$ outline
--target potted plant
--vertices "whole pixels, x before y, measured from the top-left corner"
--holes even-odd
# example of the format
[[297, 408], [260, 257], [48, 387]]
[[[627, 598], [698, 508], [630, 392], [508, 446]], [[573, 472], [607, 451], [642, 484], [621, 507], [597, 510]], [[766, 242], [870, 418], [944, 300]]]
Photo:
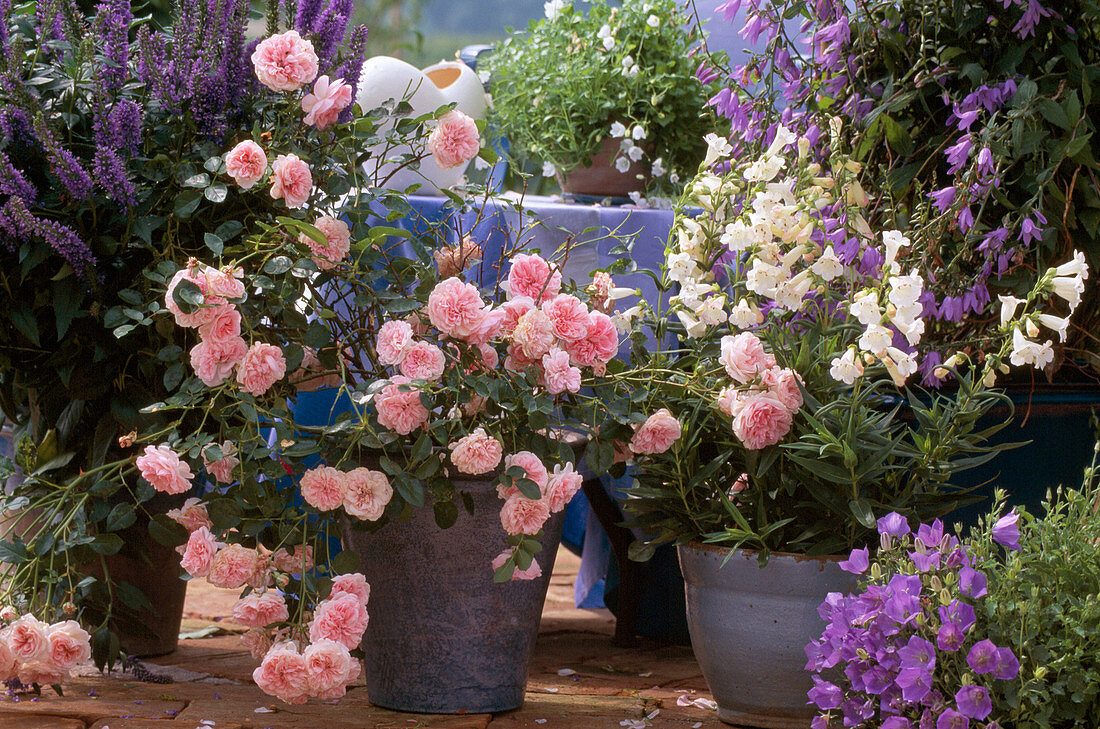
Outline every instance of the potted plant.
[[564, 192], [605, 196], [650, 190], [670, 194], [695, 170], [703, 153], [702, 136], [715, 125], [714, 114], [704, 108], [711, 76], [695, 72], [704, 68], [693, 58], [698, 31], [691, 24], [691, 17], [672, 0], [629, 0], [614, 8], [603, 0], [588, 3], [585, 11], [565, 0], [546, 3], [546, 18], [533, 21], [526, 31], [511, 34], [489, 58], [494, 119], [510, 143], [512, 155], [543, 163], [546, 175], [558, 174]]

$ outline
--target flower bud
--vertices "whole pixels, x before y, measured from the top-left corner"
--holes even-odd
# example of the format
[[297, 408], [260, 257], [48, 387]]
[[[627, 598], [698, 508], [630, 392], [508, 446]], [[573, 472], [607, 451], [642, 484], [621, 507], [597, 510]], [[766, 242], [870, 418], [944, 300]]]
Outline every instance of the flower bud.
[[1025, 323], [1025, 330], [1028, 336], [1033, 338], [1037, 338], [1039, 336], [1040, 332], [1038, 327], [1033, 320], [1029, 319]]
[[949, 605], [952, 601], [952, 596], [949, 590], [945, 588], [941, 590], [940, 589], [939, 598], [942, 605]]
[[18, 612], [11, 606], [4, 606], [0, 611], [0, 620], [9, 621], [14, 621], [19, 617]]
[[275, 585], [281, 589], [285, 589], [289, 583], [290, 579], [289, 575], [285, 573], [280, 572], [276, 572], [274, 579]]
[[1040, 666], [1035, 669], [1034, 674], [1036, 680], [1043, 680], [1046, 675], [1047, 675], [1048, 671], [1047, 667], [1044, 666]]
[[880, 536], [880, 545], [883, 551], [888, 551], [891, 547], [891, 537], [889, 534], [883, 533]]
[[930, 587], [933, 592], [938, 592], [943, 589], [943, 585], [941, 580], [937, 575], [933, 575], [930, 579]]
[[877, 562], [870, 565], [870, 572], [873, 579], [877, 580], [881, 578], [882, 574], [881, 568]]
[[70, 615], [75, 614], [77, 610], [76, 605], [70, 601], [63, 604], [62, 609], [65, 614]]

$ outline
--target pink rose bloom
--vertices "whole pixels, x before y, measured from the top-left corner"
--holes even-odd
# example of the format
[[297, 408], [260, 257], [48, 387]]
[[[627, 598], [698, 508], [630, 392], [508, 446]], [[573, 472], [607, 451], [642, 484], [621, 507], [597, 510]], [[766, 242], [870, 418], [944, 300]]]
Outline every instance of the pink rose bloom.
[[508, 316], [507, 312], [500, 308], [494, 309], [486, 307], [484, 315], [478, 325], [472, 329], [470, 333], [463, 337], [463, 340], [472, 345], [479, 346], [487, 344], [490, 340], [499, 335]]
[[280, 347], [262, 342], [258, 342], [251, 345], [241, 362], [238, 369], [236, 379], [242, 390], [256, 396], [263, 395], [271, 386], [285, 375], [286, 362]]
[[564, 341], [569, 342], [580, 340], [586, 336], [590, 320], [588, 308], [575, 296], [560, 294], [542, 304], [542, 311], [548, 315], [552, 322], [555, 336]]
[[551, 513], [557, 513], [564, 509], [581, 487], [584, 478], [574, 470], [572, 463], [567, 463], [564, 468], [559, 464], [555, 466], [553, 472], [549, 475], [545, 498], [550, 508]]
[[345, 695], [347, 685], [357, 677], [360, 669], [357, 660], [352, 658], [347, 647], [335, 641], [324, 639], [315, 642], [308, 646], [303, 653], [307, 671], [309, 690], [311, 695], [321, 699], [334, 699]]
[[271, 566], [271, 554], [265, 554], [262, 547], [258, 547], [256, 565], [255, 569], [246, 582], [247, 585], [258, 590], [270, 587], [274, 584]]
[[306, 471], [302, 476], [299, 483], [299, 490], [306, 503], [321, 511], [330, 511], [340, 507], [343, 502], [348, 489], [347, 474], [328, 466], [317, 466]]
[[457, 470], [464, 474], [477, 475], [485, 474], [492, 471], [500, 464], [503, 454], [503, 447], [500, 441], [488, 435], [482, 426], [448, 446], [451, 451], [451, 459]]
[[507, 289], [511, 297], [525, 296], [541, 304], [555, 297], [560, 292], [562, 276], [559, 270], [537, 255], [518, 254], [513, 257], [507, 281]]
[[213, 309], [209, 319], [198, 327], [199, 334], [202, 340], [209, 343], [219, 343], [234, 339], [240, 339], [242, 318], [236, 307], [231, 304], [225, 304]]
[[350, 573], [336, 576], [333, 580], [332, 588], [329, 597], [330, 599], [335, 597], [340, 593], [344, 593], [356, 595], [365, 608], [369, 600], [370, 592], [370, 588], [363, 574], [359, 573]]
[[308, 200], [313, 185], [311, 171], [307, 163], [294, 154], [278, 155], [272, 165], [272, 184], [269, 195], [274, 199], [283, 199], [288, 208], [295, 209], [303, 207]]
[[[237, 449], [233, 442], [226, 440], [219, 447], [223, 456], [219, 459], [214, 461], [208, 460], [206, 448], [204, 448], [202, 455], [206, 470], [219, 482], [228, 484], [233, 482], [232, 471], [241, 463], [236, 456]], [[205, 515], [205, 507], [202, 508]]]
[[268, 162], [267, 157], [263, 149], [252, 140], [244, 140], [236, 145], [224, 158], [227, 173], [232, 177], [241, 189], [247, 190], [254, 186], [264, 175]]
[[261, 664], [253, 673], [253, 680], [262, 691], [278, 698], [287, 703], [296, 704], [305, 703], [309, 695], [310, 685], [306, 662], [294, 643], [287, 641], [272, 646], [265, 655]]
[[427, 146], [437, 166], [442, 169], [450, 169], [465, 163], [477, 156], [480, 150], [479, 132], [475, 120], [458, 110], [452, 110], [443, 115], [438, 121], [435, 128], [428, 137]]
[[209, 529], [214, 526], [209, 518], [206, 507], [199, 498], [193, 498], [186, 499], [181, 508], [169, 510], [165, 515], [182, 526], [190, 533], [202, 527]]
[[[225, 300], [210, 293], [208, 278], [206, 274], [207, 267], [198, 264], [192, 260], [194, 264], [179, 270], [170, 281], [167, 288], [165, 298], [165, 306], [173, 315], [177, 325], [190, 328], [198, 327], [207, 322], [215, 315], [214, 307], [224, 304]], [[174, 291], [184, 279], [198, 287], [203, 296], [203, 304], [190, 314], [182, 312], [175, 300]]]
[[245, 288], [242, 279], [244, 271], [240, 268], [233, 268], [228, 265], [219, 270], [207, 268], [205, 273], [210, 294], [224, 299], [241, 299], [245, 293]]
[[549, 393], [556, 395], [566, 391], [574, 393], [579, 391], [581, 383], [581, 372], [577, 367], [571, 366], [569, 353], [553, 347], [549, 353], [542, 357], [543, 375], [542, 380]]
[[486, 314], [487, 309], [476, 288], [453, 277], [437, 284], [429, 296], [427, 310], [430, 322], [444, 335], [461, 339], [477, 330]]
[[320, 130], [324, 130], [336, 122], [340, 114], [352, 102], [352, 89], [342, 78], [330, 82], [329, 77], [322, 74], [315, 82], [313, 92], [305, 95], [301, 103], [301, 108], [306, 114], [304, 120], [305, 124], [313, 125]]
[[[511, 579], [512, 581], [533, 580], [542, 576], [542, 571], [536, 559], [532, 559], [530, 566], [525, 570], [520, 570], [517, 565]], [[494, 571], [500, 568], [514, 552], [514, 549], [510, 548], [504, 551], [492, 560], [491, 565]]]
[[505, 532], [512, 536], [521, 534], [532, 536], [537, 535], [550, 515], [550, 509], [548, 504], [544, 499], [532, 500], [525, 497], [520, 494], [515, 494], [506, 500], [501, 510], [501, 522]]
[[[526, 473], [527, 478], [535, 482], [541, 493], [545, 493], [548, 482], [548, 471], [539, 457], [530, 451], [520, 451], [504, 457], [504, 471], [514, 466], [522, 467]], [[521, 493], [517, 487], [513, 486], [505, 488], [502, 483], [497, 485], [498, 495], [504, 500]]]
[[333, 640], [345, 646], [350, 650], [358, 647], [368, 624], [368, 615], [365, 607], [360, 601], [359, 596], [349, 593], [341, 593], [335, 597], [320, 603], [309, 626], [309, 636], [311, 643], [324, 639]]
[[747, 449], [756, 450], [778, 443], [790, 430], [792, 423], [792, 412], [776, 397], [770, 393], [761, 393], [751, 398], [740, 411], [733, 421], [733, 432]]
[[257, 77], [263, 85], [274, 91], [294, 91], [315, 79], [318, 69], [318, 58], [310, 41], [302, 39], [297, 31], [292, 30], [269, 37], [258, 44], [251, 57]]
[[746, 473], [742, 473], [736, 480], [732, 486], [731, 486], [727, 495], [731, 500], [738, 494], [747, 489], [749, 485], [748, 477]]
[[496, 349], [488, 345], [484, 344], [477, 347], [481, 358], [481, 365], [485, 371], [491, 371], [496, 369], [499, 363], [499, 354]]
[[47, 656], [49, 651], [48, 624], [28, 614], [21, 617], [6, 629], [6, 642], [15, 658], [24, 663], [33, 661]]
[[665, 452], [681, 435], [682, 430], [679, 421], [666, 409], [661, 409], [648, 418], [635, 433], [629, 444], [631, 451], [637, 454], [659, 454]]
[[382, 516], [385, 508], [392, 498], [393, 490], [385, 473], [361, 467], [346, 473], [347, 491], [342, 502], [345, 510], [348, 514], [362, 520], [376, 521]]
[[143, 456], [136, 457], [135, 463], [144, 479], [150, 483], [156, 491], [171, 494], [179, 494], [190, 490], [194, 476], [188, 464], [180, 459], [179, 455], [166, 445], [146, 446]]
[[513, 341], [518, 346], [525, 357], [532, 361], [536, 361], [549, 351], [554, 342], [553, 323], [545, 313], [538, 309], [533, 309], [520, 317], [512, 334]]
[[762, 343], [758, 337], [750, 332], [743, 332], [733, 336], [724, 336], [721, 340], [721, 353], [718, 360], [725, 368], [728, 374], [737, 382], [743, 384], [750, 382], [759, 374], [774, 366], [776, 359], [765, 351]]
[[732, 418], [735, 418], [755, 393], [731, 387], [726, 387], [720, 393], [716, 403], [720, 409]]
[[6, 681], [16, 677], [16, 664], [17, 660], [10, 648], [6, 640], [0, 639], [0, 681]]
[[428, 421], [429, 413], [420, 400], [420, 391], [414, 388], [406, 392], [400, 391], [400, 385], [406, 385], [411, 381], [406, 377], [398, 375], [392, 378], [389, 384], [374, 396], [374, 401], [378, 414], [378, 421], [381, 426], [405, 436]]
[[413, 344], [413, 331], [410, 324], [402, 320], [393, 320], [385, 322], [379, 329], [376, 338], [376, 349], [380, 364], [387, 366], [396, 366], [400, 364]]
[[610, 317], [601, 312], [594, 311], [589, 315], [586, 335], [582, 338], [565, 344], [565, 349], [569, 354], [572, 361], [577, 365], [593, 367], [600, 363], [606, 363], [617, 354], [619, 344], [618, 333]]
[[270, 592], [258, 593], [254, 592], [242, 598], [233, 607], [232, 616], [235, 621], [242, 625], [259, 628], [275, 623], [285, 621], [289, 619], [288, 609], [284, 598], [276, 592]]
[[244, 586], [252, 577], [257, 570], [259, 555], [256, 550], [247, 548], [239, 544], [231, 544], [217, 551], [213, 558], [207, 578], [208, 582], [217, 587], [235, 589]]
[[525, 355], [523, 349], [517, 344], [509, 344], [507, 348], [507, 354], [504, 364], [504, 369], [515, 372], [521, 372], [527, 367], [537, 362], [539, 358], [530, 358]]
[[515, 328], [523, 314], [527, 313], [535, 308], [534, 300], [526, 296], [519, 296], [510, 299], [499, 307], [504, 311], [505, 316], [501, 324], [501, 332], [509, 336], [513, 333]]
[[242, 635], [242, 641], [252, 657], [257, 660], [261, 659], [265, 656], [272, 646], [272, 640], [265, 630], [253, 628]]
[[801, 378], [793, 369], [773, 367], [765, 371], [762, 378], [763, 382], [771, 393], [793, 414], [803, 405], [803, 397], [799, 385]]
[[219, 547], [208, 527], [201, 526], [191, 532], [187, 542], [183, 547], [181, 563], [182, 568], [193, 578], [204, 577], [208, 575]]
[[417, 342], [410, 347], [400, 365], [400, 370], [403, 375], [411, 379], [418, 379], [430, 381], [436, 381], [442, 377], [445, 367], [445, 359], [443, 351], [436, 346], [426, 342]]
[[326, 237], [326, 244], [320, 244], [312, 238], [304, 233], [299, 234], [299, 242], [309, 248], [313, 254], [312, 260], [317, 266], [319, 270], [330, 270], [345, 259], [350, 249], [351, 236], [350, 230], [344, 221], [328, 216], [321, 216], [314, 222], [314, 226]]
[[310, 571], [314, 568], [313, 550], [311, 546], [295, 545], [290, 552], [283, 548], [277, 549], [271, 556], [272, 564], [279, 570], [291, 574], [297, 574]]
[[90, 636], [75, 620], [66, 620], [50, 626], [48, 632], [48, 655], [50, 663], [57, 668], [64, 672], [68, 672], [75, 666], [88, 660], [91, 655]]
[[240, 336], [220, 342], [214, 341], [202, 341], [190, 350], [190, 361], [195, 373], [207, 387], [217, 387], [232, 375], [233, 371], [243, 360], [248, 351], [248, 345]]

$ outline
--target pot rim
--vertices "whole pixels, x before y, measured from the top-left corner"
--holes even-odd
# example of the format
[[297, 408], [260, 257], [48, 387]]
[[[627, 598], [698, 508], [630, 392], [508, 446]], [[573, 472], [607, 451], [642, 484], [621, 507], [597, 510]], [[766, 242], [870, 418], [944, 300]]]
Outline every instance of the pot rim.
[[[692, 540], [687, 542], [679, 543], [677, 547], [689, 547], [697, 551], [703, 552], [727, 554], [733, 552], [738, 552], [754, 557], [759, 554], [760, 550], [746, 547], [726, 547], [716, 544], [709, 544]], [[837, 554], [814, 556], [809, 556], [804, 554], [776, 551], [769, 551], [769, 558], [773, 556], [792, 560], [798, 562], [838, 562], [846, 559], [850, 556], [846, 554]]]

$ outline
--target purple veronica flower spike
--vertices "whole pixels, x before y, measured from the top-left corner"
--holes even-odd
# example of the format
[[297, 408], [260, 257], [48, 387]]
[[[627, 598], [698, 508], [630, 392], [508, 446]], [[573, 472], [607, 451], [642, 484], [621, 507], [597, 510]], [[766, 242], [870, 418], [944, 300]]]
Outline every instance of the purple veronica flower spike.
[[880, 534], [885, 534], [896, 537], [904, 536], [910, 533], [910, 528], [906, 518], [896, 512], [892, 512], [877, 520], [877, 527]]
[[995, 542], [1013, 551], [1019, 551], [1021, 548], [1019, 542], [1020, 533], [1017, 523], [1020, 515], [1014, 509], [1006, 515], [997, 520], [992, 529], [992, 536]]
[[984, 687], [969, 685], [963, 687], [955, 694], [955, 698], [959, 713], [967, 717], [980, 720], [984, 719], [992, 712], [992, 705], [988, 691]]
[[847, 560], [839, 562], [838, 565], [844, 571], [854, 574], [863, 574], [869, 568], [869, 548], [854, 549]]
[[973, 671], [979, 674], [987, 674], [992, 672], [996, 669], [997, 661], [997, 646], [987, 639], [974, 644], [968, 653], [967, 658], [967, 663]]

